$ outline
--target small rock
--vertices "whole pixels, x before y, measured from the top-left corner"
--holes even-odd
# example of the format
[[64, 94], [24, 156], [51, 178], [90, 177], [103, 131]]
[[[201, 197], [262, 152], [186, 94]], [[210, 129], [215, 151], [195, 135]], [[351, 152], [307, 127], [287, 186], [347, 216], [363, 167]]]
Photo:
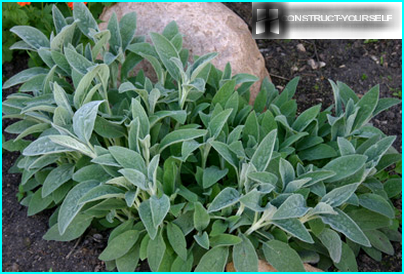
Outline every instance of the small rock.
[[296, 65], [292, 67], [291, 70], [294, 71], [298, 71], [299, 70], [297, 66]]
[[343, 65], [340, 65], [339, 68], [345, 68], [347, 66]]
[[321, 68], [326, 66], [326, 63], [321, 61], [319, 63], [319, 67]]
[[14, 263], [13, 263], [11, 267], [11, 272], [19, 272], [20, 271], [19, 266], [18, 264]]
[[300, 44], [296, 44], [298, 45], [296, 46], [298, 51], [302, 52], [306, 52], [306, 50], [303, 44], [299, 43]]
[[378, 58], [376, 56], [372, 55], [370, 56], [373, 61], [375, 61], [378, 65], [380, 63]]
[[26, 247], [30, 247], [31, 246], [31, 242], [30, 238], [26, 237], [27, 238], [24, 238], [23, 242]]
[[314, 59], [309, 59], [307, 62], [310, 67], [314, 70], [315, 70], [319, 67], [318, 66], [317, 62], [314, 61]]
[[103, 236], [102, 235], [97, 233], [98, 234], [94, 234], [93, 237], [96, 239], [102, 240], [103, 238]]

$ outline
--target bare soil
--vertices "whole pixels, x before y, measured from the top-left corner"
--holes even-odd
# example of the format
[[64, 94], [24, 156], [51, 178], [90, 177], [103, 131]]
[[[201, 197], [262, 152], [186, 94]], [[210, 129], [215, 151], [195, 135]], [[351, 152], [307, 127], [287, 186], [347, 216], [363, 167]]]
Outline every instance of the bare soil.
[[[359, 94], [363, 94], [373, 86], [380, 83], [381, 97], [394, 97], [393, 93], [401, 91], [402, 72], [401, 55], [401, 40], [379, 40], [368, 44], [363, 40], [256, 40], [261, 52], [266, 60], [266, 65], [274, 84], [282, 89], [288, 80], [296, 76], [302, 76], [296, 95], [299, 111], [321, 102], [324, 108], [332, 104], [332, 94], [328, 79], [343, 81]], [[9, 174], [8, 170], [14, 163], [19, 154], [5, 152], [2, 156], [3, 163], [2, 208], [2, 253], [2, 271], [78, 271], [106, 271], [104, 263], [98, 260], [98, 256], [105, 246], [109, 231], [101, 231], [90, 230], [78, 240], [64, 243], [58, 242], [49, 242], [42, 239], [48, 228], [48, 218], [52, 212], [46, 212], [27, 218], [27, 209], [19, 204], [16, 196], [21, 175]], [[395, 244], [396, 255], [392, 256], [384, 256], [382, 262], [375, 262], [366, 255], [361, 253], [358, 259], [360, 271], [402, 271], [402, 244]], [[401, 153], [401, 121], [402, 109], [399, 105], [379, 115], [372, 122], [386, 134], [398, 136], [394, 145]], [[21, 55], [15, 57], [12, 63], [4, 63], [3, 68], [3, 80], [8, 78], [27, 67], [27, 56]], [[251, 3], [225, 3], [237, 13], [250, 25], [251, 15]], [[313, 70], [308, 63], [311, 58], [316, 62], [324, 62], [326, 66]], [[3, 90], [2, 96], [3, 100], [18, 89]], [[147, 264], [141, 264], [137, 271], [149, 271]], [[297, 44], [302, 44], [305, 48], [305, 52], [297, 51]], [[13, 122], [5, 120], [2, 125], [3, 129]], [[401, 210], [401, 198], [394, 203]], [[6, 139], [12, 138], [10, 134], [5, 134]]]

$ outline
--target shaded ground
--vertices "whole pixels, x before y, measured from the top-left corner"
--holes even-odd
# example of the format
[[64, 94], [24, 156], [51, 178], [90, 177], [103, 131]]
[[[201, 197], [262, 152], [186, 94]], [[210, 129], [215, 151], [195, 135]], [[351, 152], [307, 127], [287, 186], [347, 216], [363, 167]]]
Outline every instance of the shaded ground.
[[[257, 40], [258, 45], [266, 60], [266, 64], [275, 85], [281, 89], [287, 83], [287, 79], [291, 79], [296, 76], [302, 76], [296, 95], [299, 111], [320, 102], [326, 107], [332, 103], [332, 93], [327, 79], [339, 80], [346, 83], [358, 93], [362, 94], [375, 84], [380, 84], [381, 97], [392, 97], [394, 93], [401, 92], [401, 40], [383, 40], [367, 43], [361, 40]], [[4, 153], [3, 158], [3, 182], [2, 189], [3, 209], [2, 213], [3, 229], [3, 246], [2, 271], [72, 271], [106, 271], [103, 263], [96, 258], [105, 246], [107, 236], [106, 232], [89, 231], [80, 240], [66, 243], [54, 242], [48, 242], [41, 239], [49, 227], [47, 222], [51, 212], [47, 212], [31, 217], [27, 217], [27, 210], [18, 203], [15, 195], [18, 191], [20, 175], [8, 174], [7, 171], [19, 156], [15, 153]], [[397, 139], [394, 145], [401, 153], [401, 106], [397, 106], [388, 111], [381, 114], [372, 122], [388, 135], [397, 135]], [[400, 244], [395, 244], [396, 256], [384, 256], [382, 263], [377, 263], [363, 253], [358, 258], [361, 271], [401, 271], [402, 248]], [[25, 56], [3, 65], [3, 77], [8, 78], [26, 67], [27, 60]], [[235, 11], [248, 23], [251, 19], [251, 3], [225, 3]], [[325, 66], [320, 69], [312, 69], [308, 63], [311, 58], [316, 62], [324, 62]], [[2, 98], [15, 91], [15, 89], [3, 90]], [[305, 52], [297, 51], [297, 44], [302, 44], [305, 48]], [[3, 130], [12, 122], [6, 119], [3, 123]], [[394, 204], [401, 209], [401, 199]], [[145, 264], [137, 271], [148, 270]], [[6, 139], [11, 138], [6, 133]]]

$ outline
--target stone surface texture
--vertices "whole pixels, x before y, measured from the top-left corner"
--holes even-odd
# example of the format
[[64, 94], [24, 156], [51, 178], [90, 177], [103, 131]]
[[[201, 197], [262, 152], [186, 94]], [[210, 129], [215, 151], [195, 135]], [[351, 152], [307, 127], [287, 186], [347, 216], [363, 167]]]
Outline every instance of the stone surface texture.
[[[195, 55], [202, 55], [211, 52], [217, 52], [220, 54], [213, 60], [213, 64], [219, 69], [223, 70], [227, 62], [231, 62], [233, 74], [242, 73], [248, 73], [256, 76], [262, 79], [269, 75], [265, 67], [265, 62], [256, 44], [246, 23], [235, 13], [221, 3], [182, 3], [178, 2], [174, 3], [152, 2], [145, 3], [129, 2], [119, 2], [110, 7], [106, 8], [100, 17], [104, 22], [100, 24], [100, 29], [105, 29], [109, 19], [114, 11], [119, 19], [126, 13], [135, 11], [137, 14], [137, 35], [147, 35], [151, 32], [157, 32], [161, 33], [166, 25], [174, 20], [177, 22], [180, 32], [184, 35], [184, 48], [190, 49], [190, 56]], [[260, 82], [256, 82], [251, 88], [251, 103], [254, 99], [259, 91]], [[145, 67], [146, 73], [153, 69]], [[145, 62], [141, 66], [148, 66]], [[149, 36], [147, 39], [150, 42]]]

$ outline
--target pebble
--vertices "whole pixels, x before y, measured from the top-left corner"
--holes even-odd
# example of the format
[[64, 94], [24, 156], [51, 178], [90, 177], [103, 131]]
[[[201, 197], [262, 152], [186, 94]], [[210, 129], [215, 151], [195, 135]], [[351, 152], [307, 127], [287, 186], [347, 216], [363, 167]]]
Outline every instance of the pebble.
[[11, 267], [11, 271], [14, 272], [19, 272], [20, 271], [19, 266], [18, 264], [14, 263], [13, 263]]
[[299, 43], [300, 44], [296, 44], [298, 45], [296, 46], [298, 51], [302, 52], [306, 52], [306, 50], [303, 44]]
[[102, 235], [97, 233], [98, 234], [94, 234], [93, 236], [95, 239], [102, 240], [103, 238], [103, 236]]
[[315, 70], [319, 67], [318, 66], [317, 62], [314, 61], [314, 59], [309, 59], [307, 62], [310, 67], [314, 70]]
[[297, 71], [300, 69], [296, 66], [294, 66], [290, 69], [293, 71]]
[[326, 66], [326, 63], [321, 61], [319, 63], [319, 67], [321, 68]]
[[378, 58], [376, 56], [372, 55], [370, 56], [373, 61], [375, 61], [378, 65], [380, 63]]

